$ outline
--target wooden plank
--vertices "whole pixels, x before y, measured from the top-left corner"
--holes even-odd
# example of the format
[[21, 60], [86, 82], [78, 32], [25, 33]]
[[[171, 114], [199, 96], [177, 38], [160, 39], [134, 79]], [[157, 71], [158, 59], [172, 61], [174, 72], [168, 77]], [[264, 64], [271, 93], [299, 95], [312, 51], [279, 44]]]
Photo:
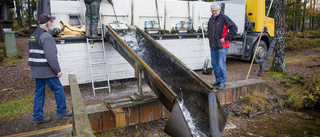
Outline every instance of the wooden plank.
[[74, 136], [83, 137], [94, 137], [90, 123], [82, 98], [75, 74], [69, 74], [68, 77], [69, 77], [69, 81], [71, 94], [72, 103], [73, 115], [73, 134]]
[[103, 101], [104, 103], [107, 107], [113, 114], [115, 119], [115, 126], [118, 127], [122, 127], [126, 126], [126, 120], [125, 111], [121, 108], [111, 108], [110, 104], [104, 100]]
[[114, 108], [110, 110], [112, 111], [111, 112], [114, 114], [115, 118], [115, 121], [116, 127], [122, 127], [126, 126], [126, 118], [124, 110], [121, 108]]
[[[72, 128], [72, 124], [67, 124], [69, 125], [65, 125], [54, 127], [42, 129], [28, 132], [21, 133], [5, 136], [6, 137], [25, 137], [38, 135], [42, 136], [40, 135], [43, 134], [55, 131], [55, 133], [58, 131], [67, 129], [71, 129]], [[70, 135], [71, 137], [71, 133], [70, 131]]]

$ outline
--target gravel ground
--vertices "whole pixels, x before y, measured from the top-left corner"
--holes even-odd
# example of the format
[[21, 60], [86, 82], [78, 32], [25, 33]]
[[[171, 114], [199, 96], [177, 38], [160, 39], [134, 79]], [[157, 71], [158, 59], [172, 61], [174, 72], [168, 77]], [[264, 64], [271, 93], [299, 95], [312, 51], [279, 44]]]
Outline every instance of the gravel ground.
[[[22, 59], [5, 59], [3, 63], [0, 64], [0, 103], [7, 100], [12, 100], [30, 95], [33, 97], [35, 84], [33, 79], [29, 77], [30, 73], [27, 63], [28, 49], [28, 38], [24, 37], [18, 37], [16, 40], [18, 50], [18, 54], [21, 55]], [[44, 108], [46, 115], [53, 118], [53, 121], [35, 126], [31, 124], [32, 118], [32, 110], [24, 114], [7, 117], [0, 119], [0, 136], [5, 135], [30, 131], [67, 124], [71, 121], [67, 120], [69, 119], [61, 120], [56, 119], [55, 112], [55, 102], [53, 93], [47, 88], [46, 104]], [[296, 52], [290, 52], [286, 53], [286, 69], [288, 74], [299, 74], [305, 77], [312, 77], [316, 74], [320, 74], [319, 66], [311, 68], [307, 66], [320, 65], [320, 48], [317, 49], [312, 49]], [[148, 136], [153, 135], [163, 136], [167, 135], [163, 131], [166, 119], [162, 119], [148, 124], [139, 124], [135, 126], [126, 128], [126, 130], [115, 131], [116, 135], [125, 136], [135, 136], [135, 133], [140, 132], [142, 136]], [[227, 81], [231, 82], [245, 79], [247, 75], [250, 63], [233, 58], [227, 58]], [[86, 105], [101, 103], [98, 100], [104, 97], [99, 95], [97, 98], [91, 97], [93, 96], [90, 85], [79, 85]], [[230, 121], [238, 127], [235, 129], [226, 130], [223, 136], [233, 136], [239, 134], [240, 128], [245, 128], [248, 118], [240, 117], [236, 117], [228, 120]], [[120, 90], [129, 87], [127, 86], [137, 85], [137, 80], [129, 80], [113, 81], [111, 85], [112, 89], [122, 91]], [[259, 65], [254, 63], [249, 78], [263, 79], [271, 84], [275, 81], [268, 75], [257, 76], [259, 69]], [[200, 71], [196, 71], [203, 79], [209, 83], [214, 82], [214, 75], [204, 75]], [[67, 103], [68, 108], [71, 108], [71, 99], [69, 87], [65, 87]], [[265, 69], [266, 70], [270, 68], [272, 59], [271, 57]], [[0, 42], [0, 49], [4, 48], [4, 42]], [[276, 86], [274, 89], [281, 90], [281, 87]], [[144, 94], [152, 94], [151, 92], [147, 92]]]

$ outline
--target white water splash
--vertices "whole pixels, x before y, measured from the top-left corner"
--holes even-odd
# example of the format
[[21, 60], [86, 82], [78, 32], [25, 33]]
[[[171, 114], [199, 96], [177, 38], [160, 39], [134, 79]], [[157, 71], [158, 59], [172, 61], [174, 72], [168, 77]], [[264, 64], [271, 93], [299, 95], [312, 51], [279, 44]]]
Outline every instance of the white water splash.
[[129, 46], [131, 47], [131, 49], [137, 53], [139, 57], [143, 57], [141, 56], [143, 55], [145, 51], [144, 47], [143, 50], [139, 44], [144, 44], [142, 43], [138, 43], [136, 36], [136, 34], [133, 30], [132, 32], [128, 32], [120, 34], [120, 38]]
[[194, 120], [191, 115], [189, 111], [188, 111], [184, 105], [184, 101], [183, 98], [180, 102], [178, 99], [178, 103], [181, 109], [186, 121], [187, 121], [187, 123], [191, 131], [191, 134], [195, 137], [201, 137], [201, 136], [198, 131], [195, 125], [194, 124]]

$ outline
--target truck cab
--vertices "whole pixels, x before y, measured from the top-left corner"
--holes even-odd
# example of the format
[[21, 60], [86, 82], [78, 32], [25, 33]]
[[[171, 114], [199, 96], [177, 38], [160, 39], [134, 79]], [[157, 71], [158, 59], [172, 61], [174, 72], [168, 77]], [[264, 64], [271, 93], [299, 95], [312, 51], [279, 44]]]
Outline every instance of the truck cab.
[[[267, 17], [267, 21], [264, 27], [264, 24], [266, 19], [265, 0], [245, 0], [241, 1], [237, 0], [231, 1], [218, 1], [221, 5], [223, 13], [227, 15], [237, 24], [238, 28], [238, 33], [236, 37], [229, 42], [230, 44], [227, 55], [232, 56], [240, 57], [240, 59], [248, 61], [252, 60], [256, 49], [256, 53], [254, 61], [256, 63], [261, 63], [268, 59], [270, 55], [269, 55], [272, 51], [274, 43], [274, 19]], [[259, 42], [259, 38], [262, 34], [260, 42]], [[259, 43], [258, 48], [255, 47]]]

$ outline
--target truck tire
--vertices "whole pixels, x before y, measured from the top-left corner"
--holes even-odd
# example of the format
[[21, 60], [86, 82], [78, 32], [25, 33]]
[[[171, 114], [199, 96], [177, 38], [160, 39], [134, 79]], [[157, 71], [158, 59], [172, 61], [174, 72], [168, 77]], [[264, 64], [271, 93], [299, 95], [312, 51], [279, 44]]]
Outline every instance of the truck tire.
[[[259, 63], [263, 62], [267, 54], [267, 46], [266, 44], [262, 39], [259, 44], [259, 48], [258, 46], [256, 54], [254, 61], [254, 63]], [[252, 50], [252, 58], [253, 58], [257, 44], [255, 44], [254, 48]]]

